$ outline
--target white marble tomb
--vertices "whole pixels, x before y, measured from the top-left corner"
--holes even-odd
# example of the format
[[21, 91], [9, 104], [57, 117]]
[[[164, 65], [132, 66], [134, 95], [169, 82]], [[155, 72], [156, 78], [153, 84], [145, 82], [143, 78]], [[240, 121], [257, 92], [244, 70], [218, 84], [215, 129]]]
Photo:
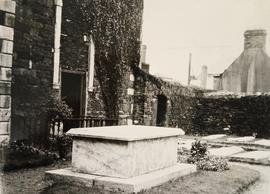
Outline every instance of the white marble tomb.
[[183, 130], [157, 127], [135, 126], [116, 126], [112, 127], [71, 129], [67, 134], [73, 137], [72, 164], [73, 171], [84, 173], [113, 177], [124, 178], [130, 178], [164, 168], [174, 166], [177, 162], [177, 140], [179, 135], [184, 134]]

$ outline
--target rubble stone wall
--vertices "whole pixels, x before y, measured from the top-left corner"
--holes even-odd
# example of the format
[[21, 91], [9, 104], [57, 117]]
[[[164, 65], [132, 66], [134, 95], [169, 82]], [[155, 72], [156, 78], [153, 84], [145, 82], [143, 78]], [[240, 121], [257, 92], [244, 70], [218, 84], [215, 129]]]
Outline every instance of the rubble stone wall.
[[196, 105], [197, 101], [202, 95], [202, 91], [182, 86], [181, 84], [177, 83], [166, 82], [161, 79], [144, 72], [138, 69], [135, 72], [135, 78], [134, 89], [135, 87], [134, 101], [133, 120], [134, 124], [152, 125], [156, 125], [157, 113], [157, 106], [158, 96], [161, 95], [165, 96], [167, 99], [166, 122], [165, 120], [164, 126], [173, 127], [177, 127], [181, 128], [186, 131], [189, 131], [193, 124], [194, 120], [194, 108]]

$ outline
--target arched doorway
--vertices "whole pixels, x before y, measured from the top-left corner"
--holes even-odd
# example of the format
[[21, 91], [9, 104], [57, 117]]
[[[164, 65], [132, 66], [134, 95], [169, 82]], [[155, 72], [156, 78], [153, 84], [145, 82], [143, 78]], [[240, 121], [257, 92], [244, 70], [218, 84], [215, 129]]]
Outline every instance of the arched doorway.
[[166, 121], [167, 105], [167, 97], [163, 95], [158, 95], [157, 98], [157, 110], [156, 125], [159, 126], [166, 126]]

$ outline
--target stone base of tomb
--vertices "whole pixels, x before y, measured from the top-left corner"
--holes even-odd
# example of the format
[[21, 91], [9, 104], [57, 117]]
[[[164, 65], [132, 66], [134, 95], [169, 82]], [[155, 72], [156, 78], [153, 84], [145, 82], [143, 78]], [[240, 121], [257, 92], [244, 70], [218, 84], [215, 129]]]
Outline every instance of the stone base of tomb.
[[55, 170], [46, 172], [46, 179], [52, 180], [56, 183], [66, 184], [71, 185], [75, 185], [88, 188], [98, 188], [102, 190], [107, 191], [129, 193], [134, 193], [160, 185], [164, 183], [192, 173], [196, 172], [196, 166], [189, 164], [181, 164], [179, 163], [173, 166], [154, 171], [153, 172], [137, 176], [130, 178], [120, 178], [94, 175], [75, 172], [70, 168]]

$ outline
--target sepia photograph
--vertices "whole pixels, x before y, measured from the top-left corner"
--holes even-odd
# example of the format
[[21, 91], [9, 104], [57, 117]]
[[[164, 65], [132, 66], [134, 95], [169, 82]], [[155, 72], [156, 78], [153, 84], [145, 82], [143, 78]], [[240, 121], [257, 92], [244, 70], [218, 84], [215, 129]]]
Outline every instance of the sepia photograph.
[[270, 0], [0, 0], [0, 194], [263, 194], [270, 194]]

